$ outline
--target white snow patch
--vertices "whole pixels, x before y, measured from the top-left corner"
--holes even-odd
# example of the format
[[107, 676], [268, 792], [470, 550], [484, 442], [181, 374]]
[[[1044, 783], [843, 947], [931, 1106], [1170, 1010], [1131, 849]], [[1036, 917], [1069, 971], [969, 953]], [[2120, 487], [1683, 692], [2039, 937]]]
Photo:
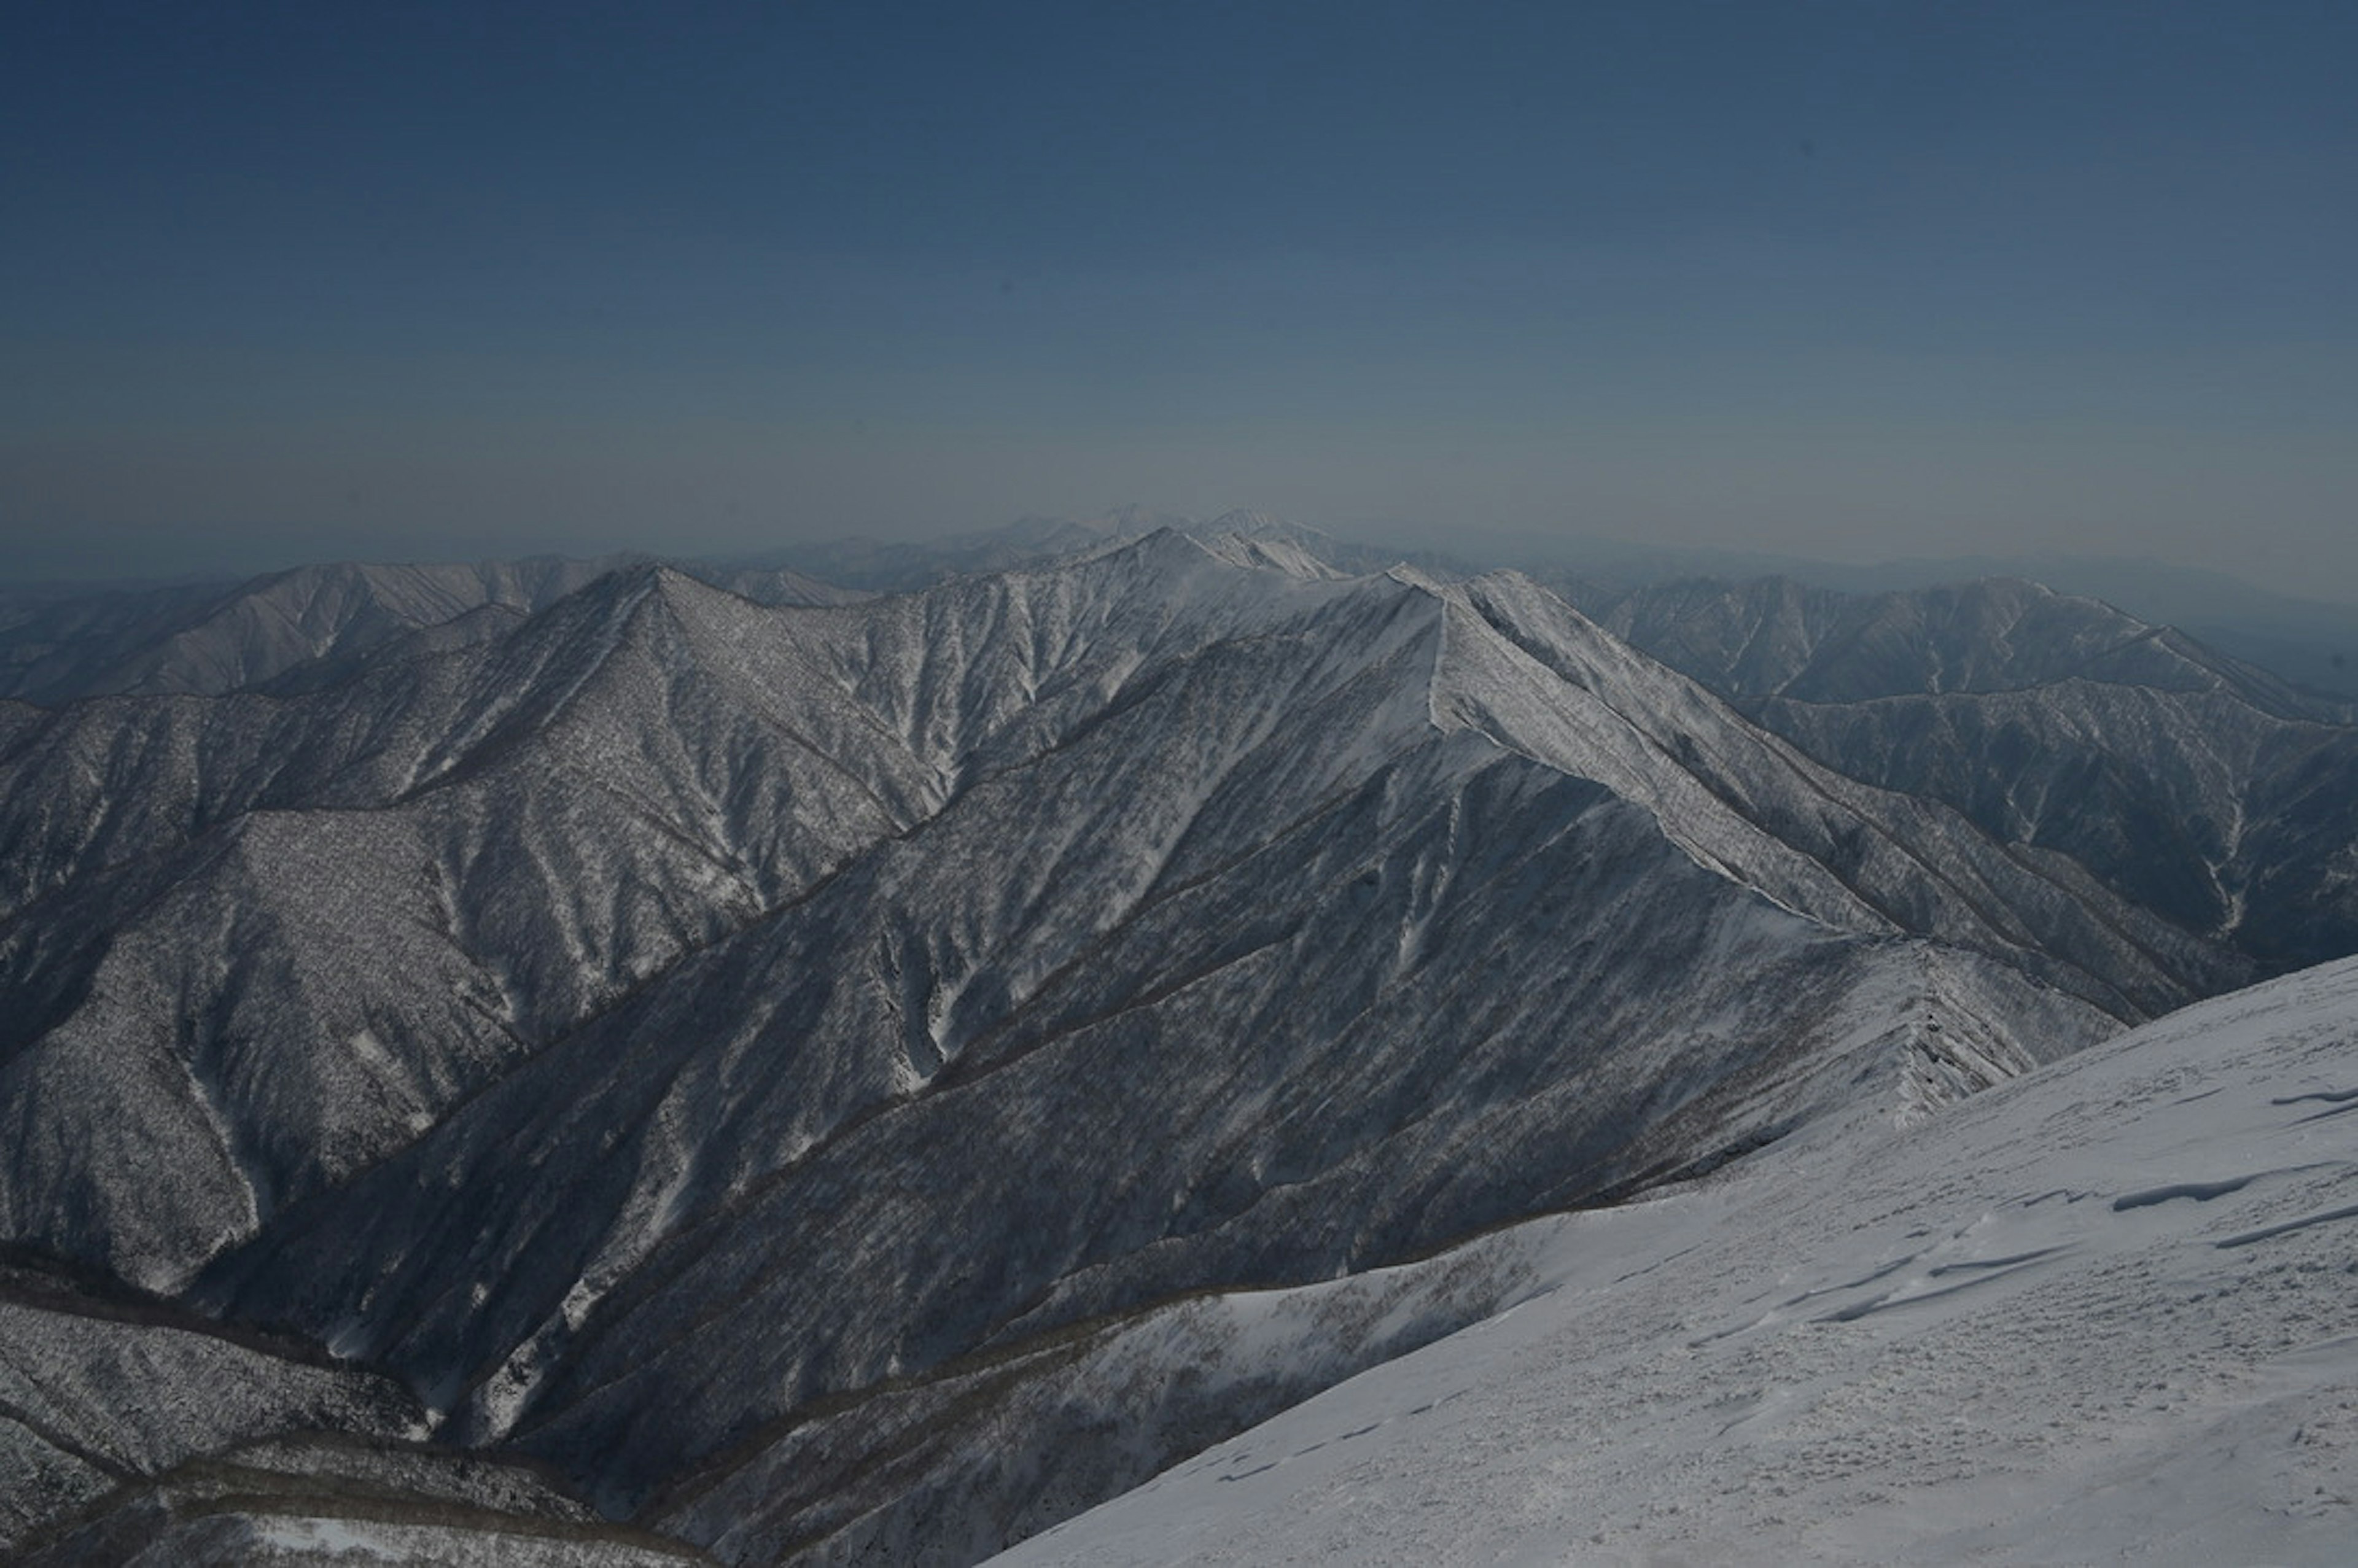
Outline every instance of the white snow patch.
[[349, 1044], [358, 1057], [372, 1068], [380, 1073], [388, 1074], [395, 1070], [395, 1060], [372, 1028], [363, 1027], [351, 1037]]
[[330, 1554], [394, 1563], [414, 1562], [410, 1553], [359, 1530], [347, 1521], [323, 1518], [271, 1518], [257, 1521], [255, 1534], [264, 1545], [282, 1550]]

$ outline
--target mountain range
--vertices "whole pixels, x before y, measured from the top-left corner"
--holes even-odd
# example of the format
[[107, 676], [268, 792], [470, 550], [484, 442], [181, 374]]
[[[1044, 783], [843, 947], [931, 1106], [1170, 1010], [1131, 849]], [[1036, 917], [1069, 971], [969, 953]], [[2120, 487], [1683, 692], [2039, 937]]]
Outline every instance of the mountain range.
[[2358, 731], [2342, 708], [2108, 606], [2013, 581], [1859, 597], [1771, 580], [1616, 589], [1405, 563], [1249, 514], [1205, 526], [1052, 527], [872, 559], [840, 588], [776, 563], [687, 568], [649, 559], [455, 568], [314, 568], [233, 588], [43, 600], [0, 625], [0, 1308], [25, 1325], [0, 1355], [0, 1543], [46, 1561], [310, 1561], [356, 1539], [427, 1561], [975, 1562], [1337, 1381], [1476, 1324], [1528, 1288], [1533, 1254], [1497, 1227], [1733, 1178], [1775, 1152], [1948, 1124], [1953, 1104], [2216, 993], [2358, 951]]

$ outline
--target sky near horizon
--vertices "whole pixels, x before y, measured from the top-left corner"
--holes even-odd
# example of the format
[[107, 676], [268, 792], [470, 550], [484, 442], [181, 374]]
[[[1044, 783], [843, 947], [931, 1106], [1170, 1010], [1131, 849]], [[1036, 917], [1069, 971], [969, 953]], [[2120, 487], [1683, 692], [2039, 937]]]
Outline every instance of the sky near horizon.
[[1055, 5], [482, 3], [370, 6], [38, 0], [15, 9], [0, 69], [0, 577], [140, 575], [341, 557], [409, 558], [628, 547], [705, 554], [844, 534], [895, 536], [1135, 503], [1203, 514], [1246, 504], [1370, 537], [1505, 529], [1862, 560], [2036, 551], [2156, 557], [2322, 598], [2358, 599], [2358, 7], [2342, 3], [2083, 3]]

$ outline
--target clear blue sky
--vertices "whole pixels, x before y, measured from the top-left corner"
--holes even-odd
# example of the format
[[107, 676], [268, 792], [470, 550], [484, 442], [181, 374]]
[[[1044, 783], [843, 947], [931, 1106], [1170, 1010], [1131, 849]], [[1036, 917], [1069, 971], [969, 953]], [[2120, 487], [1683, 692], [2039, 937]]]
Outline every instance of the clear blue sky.
[[739, 549], [793, 535], [916, 532], [1138, 502], [1187, 511], [1254, 504], [1347, 531], [1501, 525], [1855, 557], [2040, 548], [2147, 554], [2358, 599], [2358, 5], [2107, 3], [1077, 5], [27, 3], [12, 6], [0, 76], [0, 531], [19, 575], [576, 548]]

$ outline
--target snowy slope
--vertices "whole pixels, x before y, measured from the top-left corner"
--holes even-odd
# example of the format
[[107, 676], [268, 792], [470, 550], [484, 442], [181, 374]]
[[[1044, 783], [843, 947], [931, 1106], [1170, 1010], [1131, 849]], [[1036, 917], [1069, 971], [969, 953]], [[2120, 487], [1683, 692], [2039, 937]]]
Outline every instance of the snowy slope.
[[2358, 962], [2342, 961], [2194, 1007], [1979, 1097], [1928, 1124], [1881, 1138], [1823, 1135], [1761, 1154], [1703, 1183], [1618, 1209], [1538, 1221], [1479, 1247], [1523, 1249], [1527, 1272], [1508, 1312], [1336, 1387], [996, 1560], [1006, 1564], [1844, 1562], [2347, 1563], [2358, 1521]]

